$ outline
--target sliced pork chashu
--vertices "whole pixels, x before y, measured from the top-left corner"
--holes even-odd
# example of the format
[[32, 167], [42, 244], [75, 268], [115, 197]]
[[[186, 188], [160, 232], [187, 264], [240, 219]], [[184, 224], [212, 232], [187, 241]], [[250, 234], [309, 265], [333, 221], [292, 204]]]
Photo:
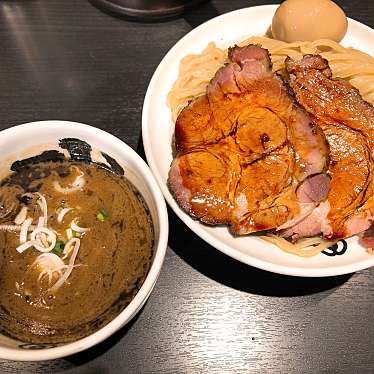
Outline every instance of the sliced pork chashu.
[[365, 231], [369, 227], [374, 216], [373, 174], [374, 128], [374, 108], [362, 99], [358, 91], [347, 82], [339, 79], [332, 79], [331, 71], [326, 60], [319, 56], [308, 55], [297, 63], [291, 59], [286, 59], [286, 69], [290, 76], [290, 84], [296, 96], [297, 100], [309, 113], [323, 131], [328, 141], [330, 149], [330, 156], [329, 173], [331, 177], [330, 191], [326, 202], [322, 203], [311, 215], [294, 227], [284, 232], [284, 236], [292, 236], [296, 238], [302, 236], [310, 236], [322, 233], [326, 238], [335, 239], [347, 237]]
[[220, 69], [207, 87], [207, 93], [191, 102], [179, 115], [176, 122], [175, 139], [177, 154], [171, 165], [168, 181], [169, 188], [179, 205], [194, 218], [209, 224], [229, 224], [232, 232], [241, 235], [257, 231], [289, 226], [308, 215], [318, 203], [326, 198], [330, 181], [324, 173], [326, 167], [328, 151], [324, 135], [292, 98], [282, 80], [272, 73], [270, 58], [267, 51], [257, 46], [251, 45], [243, 48], [235, 47], [229, 50], [230, 63]]

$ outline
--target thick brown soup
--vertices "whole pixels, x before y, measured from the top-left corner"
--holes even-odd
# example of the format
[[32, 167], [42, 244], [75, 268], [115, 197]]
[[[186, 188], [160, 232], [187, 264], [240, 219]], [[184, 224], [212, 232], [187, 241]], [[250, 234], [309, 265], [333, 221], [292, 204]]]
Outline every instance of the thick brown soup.
[[96, 165], [65, 161], [57, 163], [46, 162], [27, 167], [2, 181], [0, 187], [0, 326], [3, 333], [25, 342], [54, 344], [73, 341], [88, 335], [105, 325], [127, 306], [141, 286], [149, 270], [152, 261], [154, 236], [152, 222], [143, 199], [131, 183], [124, 178]]

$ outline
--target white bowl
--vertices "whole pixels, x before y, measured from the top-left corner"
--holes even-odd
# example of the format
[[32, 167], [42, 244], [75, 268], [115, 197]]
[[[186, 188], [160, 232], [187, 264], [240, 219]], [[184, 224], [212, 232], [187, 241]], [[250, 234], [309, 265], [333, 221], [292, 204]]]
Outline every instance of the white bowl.
[[[237, 237], [231, 235], [227, 227], [221, 226], [211, 227], [194, 220], [179, 207], [169, 190], [167, 184], [168, 173], [173, 159], [172, 142], [174, 131], [174, 125], [167, 102], [167, 96], [178, 75], [179, 63], [183, 57], [189, 54], [199, 53], [213, 40], [220, 48], [227, 48], [253, 35], [265, 35], [278, 5], [265, 5], [241, 9], [221, 15], [208, 21], [191, 31], [175, 44], [162, 60], [156, 70], [149, 85], [143, 106], [142, 123], [143, 143], [148, 163], [169, 205], [179, 217], [191, 230], [208, 243], [225, 254], [239, 261], [258, 268], [276, 273], [295, 276], [321, 277], [339, 275], [353, 272], [374, 266], [374, 256], [369, 254], [358, 242], [358, 236], [350, 238], [345, 242], [340, 242], [337, 251], [331, 253], [336, 256], [321, 254], [308, 258], [299, 257], [282, 251], [276, 246], [252, 235]], [[348, 32], [342, 42], [343, 46], [352, 46], [370, 54], [374, 56], [374, 30], [356, 21], [348, 19]]]
[[91, 347], [107, 338], [131, 320], [144, 304], [152, 291], [162, 266], [167, 246], [168, 234], [168, 219], [166, 205], [162, 194], [156, 182], [147, 165], [133, 149], [115, 137], [99, 129], [86, 125], [72, 122], [51, 120], [24, 124], [0, 132], [0, 154], [1, 160], [0, 179], [9, 173], [9, 168], [13, 161], [36, 155], [45, 150], [57, 149], [62, 151], [58, 145], [60, 138], [77, 138], [90, 144], [93, 149], [91, 156], [96, 162], [100, 153], [94, 151], [102, 151], [114, 158], [125, 169], [125, 176], [133, 183], [143, 196], [150, 210], [154, 226], [155, 235], [154, 258], [149, 272], [139, 291], [127, 307], [116, 317], [112, 321], [96, 332], [75, 342], [57, 346], [26, 344], [0, 334], [0, 359], [6, 359], [24, 361], [33, 361], [55, 359], [76, 353]]

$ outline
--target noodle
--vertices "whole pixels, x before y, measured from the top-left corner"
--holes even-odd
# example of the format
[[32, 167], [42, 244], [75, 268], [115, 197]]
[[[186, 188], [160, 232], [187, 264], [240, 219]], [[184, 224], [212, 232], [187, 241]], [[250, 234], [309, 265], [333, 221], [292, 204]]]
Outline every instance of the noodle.
[[274, 244], [284, 251], [301, 257], [311, 257], [316, 255], [335, 244], [337, 242], [331, 241], [327, 241], [320, 237], [316, 237], [303, 239], [300, 240], [296, 243], [292, 243], [281, 237], [271, 234], [266, 235], [268, 236], [260, 236], [260, 238], [273, 244]]
[[[374, 105], [374, 57], [353, 48], [346, 48], [333, 41], [324, 39], [308, 42], [300, 42], [288, 43], [265, 37], [254, 36], [240, 42], [238, 46], [244, 46], [250, 44], [257, 44], [270, 51], [274, 72], [284, 69], [284, 62], [287, 56], [300, 61], [305, 54], [319, 54], [328, 60], [333, 76], [345, 79], [352, 85], [357, 88], [364, 99]], [[227, 51], [217, 47], [213, 41], [199, 54], [186, 55], [181, 61], [179, 67], [179, 75], [167, 97], [167, 102], [171, 110], [174, 122], [179, 114], [192, 98], [205, 94], [207, 85], [214, 76], [217, 70], [227, 62]], [[265, 236], [260, 236], [260, 238], [276, 245], [285, 252], [304, 257], [313, 257], [337, 242], [327, 241], [320, 237], [301, 239], [296, 243], [292, 243], [276, 235], [269, 234]], [[374, 254], [374, 250], [368, 253]]]
[[181, 60], [179, 68], [179, 75], [168, 95], [168, 104], [172, 111], [173, 118], [174, 122], [179, 113], [188, 102], [190, 100], [205, 93], [206, 87], [209, 82], [213, 77], [218, 69], [225, 63], [227, 54], [226, 51], [217, 48], [214, 42], [210, 42], [201, 54], [193, 55], [187, 55]]
[[[339, 77], [347, 80], [354, 86], [358, 88], [363, 98], [374, 105], [374, 58], [367, 54], [353, 48], [346, 48], [333, 41], [323, 39], [312, 42], [300, 42], [288, 43], [264, 37], [251, 37], [238, 44], [241, 46], [252, 44], [258, 44], [270, 51], [274, 72], [284, 68], [284, 61], [287, 56], [299, 60], [306, 54], [319, 54], [328, 60], [330, 66], [334, 77]], [[213, 41], [199, 54], [195, 54], [186, 56], [181, 60], [179, 68], [179, 75], [168, 95], [167, 102], [172, 112], [173, 120], [175, 121], [179, 113], [188, 102], [190, 100], [205, 93], [207, 84], [213, 77], [218, 69], [227, 62], [227, 51], [217, 47]]]

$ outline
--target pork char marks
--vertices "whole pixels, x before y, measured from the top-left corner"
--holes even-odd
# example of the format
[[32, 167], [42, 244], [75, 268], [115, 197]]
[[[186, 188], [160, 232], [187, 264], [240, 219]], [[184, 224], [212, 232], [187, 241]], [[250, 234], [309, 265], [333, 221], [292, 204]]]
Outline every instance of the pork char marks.
[[330, 148], [330, 158], [329, 173], [331, 177], [330, 191], [326, 202], [322, 203], [311, 215], [294, 227], [284, 232], [284, 236], [291, 236], [295, 239], [302, 236], [310, 236], [322, 233], [326, 238], [335, 239], [347, 237], [366, 230], [369, 226], [374, 214], [373, 187], [372, 181], [374, 140], [374, 108], [362, 99], [358, 91], [347, 82], [339, 79], [332, 79], [331, 71], [326, 60], [318, 55], [307, 55], [298, 63], [289, 58], [286, 61], [286, 69], [290, 76], [290, 84], [296, 96], [297, 100], [309, 113], [323, 131], [328, 141]]
[[289, 227], [287, 223], [299, 220], [309, 214], [319, 202], [327, 197], [329, 180], [324, 173], [328, 151], [324, 136], [320, 130], [290, 96], [282, 80], [272, 73], [268, 51], [252, 44], [242, 48], [236, 47], [229, 50], [229, 64], [219, 69], [207, 88], [207, 93], [191, 102], [178, 116], [175, 131], [176, 157], [173, 161], [169, 172], [168, 185], [178, 204], [191, 216], [208, 224], [229, 224], [233, 233], [241, 235], [282, 226]]

